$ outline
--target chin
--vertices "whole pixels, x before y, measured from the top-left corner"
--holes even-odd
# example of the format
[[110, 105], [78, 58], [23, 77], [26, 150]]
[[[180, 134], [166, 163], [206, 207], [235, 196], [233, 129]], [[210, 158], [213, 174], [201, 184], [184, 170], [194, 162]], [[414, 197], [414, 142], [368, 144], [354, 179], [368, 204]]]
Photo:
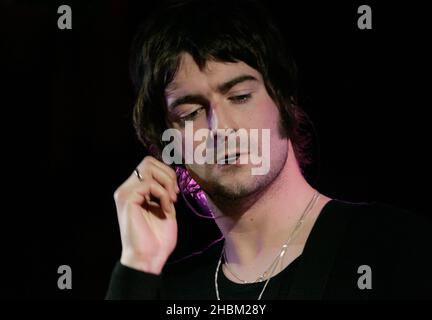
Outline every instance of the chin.
[[213, 198], [217, 198], [230, 201], [250, 197], [264, 189], [273, 180], [271, 175], [254, 176], [251, 173], [252, 166], [248, 165], [233, 165], [221, 168], [218, 166], [214, 167], [207, 171], [207, 174], [200, 175], [194, 174], [194, 178], [206, 193], [210, 195]]
[[219, 184], [215, 185], [212, 194], [213, 197], [221, 199], [232, 200], [236, 200], [240, 199], [245, 198], [252, 195], [254, 193], [254, 189], [239, 183], [234, 184], [236, 185], [223, 185]]
[[212, 195], [219, 198], [223, 198], [229, 200], [234, 200], [243, 198], [248, 197], [252, 195], [258, 191], [259, 187], [256, 177], [249, 175], [234, 174], [229, 176], [223, 175], [209, 183]]

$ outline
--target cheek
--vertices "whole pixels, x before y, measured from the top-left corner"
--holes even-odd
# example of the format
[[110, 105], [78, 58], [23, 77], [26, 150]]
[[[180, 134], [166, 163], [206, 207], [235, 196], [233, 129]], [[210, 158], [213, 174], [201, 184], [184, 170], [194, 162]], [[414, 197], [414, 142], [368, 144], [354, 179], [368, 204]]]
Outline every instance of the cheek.
[[271, 98], [268, 95], [261, 100], [259, 105], [257, 114], [259, 114], [258, 118], [260, 122], [259, 125], [261, 129], [269, 129], [269, 139], [264, 139], [264, 136], [260, 135], [260, 146], [259, 148], [262, 155], [268, 157], [268, 163], [272, 163], [271, 159], [276, 162], [279, 155], [283, 155], [286, 147], [286, 140], [280, 136], [280, 113], [278, 108]]
[[256, 113], [254, 113], [254, 118], [258, 121], [257, 125], [259, 125], [258, 128], [265, 128], [269, 129], [273, 131], [278, 128], [279, 120], [279, 111], [277, 107], [270, 97], [267, 95], [261, 98], [257, 103]]

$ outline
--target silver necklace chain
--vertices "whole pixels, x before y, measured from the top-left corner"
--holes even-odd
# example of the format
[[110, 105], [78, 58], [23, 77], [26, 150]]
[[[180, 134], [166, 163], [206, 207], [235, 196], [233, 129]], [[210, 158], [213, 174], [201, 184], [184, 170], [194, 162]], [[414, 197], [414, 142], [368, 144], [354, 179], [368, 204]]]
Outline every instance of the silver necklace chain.
[[[254, 282], [262, 282], [267, 277], [264, 285], [259, 295], [258, 300], [261, 300], [263, 294], [266, 288], [276, 269], [276, 267], [285, 254], [287, 250], [289, 244], [296, 234], [302, 225], [307, 215], [313, 208], [320, 195], [318, 191], [315, 191], [314, 195], [306, 207], [293, 230], [290, 235], [288, 239], [283, 245], [280, 252], [278, 254], [275, 259], [262, 275], [258, 277], [258, 279]], [[217, 300], [221, 300], [218, 287], [218, 275], [220, 267], [222, 263], [222, 258], [224, 258], [225, 262], [224, 264], [227, 271], [229, 271], [236, 279], [245, 284], [250, 282], [241, 279], [229, 268], [227, 263], [225, 249], [225, 245], [224, 245], [216, 268], [215, 277], [215, 288]]]
[[226, 255], [226, 251], [224, 247], [223, 249], [223, 259], [224, 263], [222, 265], [230, 274], [240, 282], [244, 284], [255, 283], [264, 281], [272, 268], [278, 261], [281, 253], [281, 251], [278, 255], [267, 269], [267, 270], [263, 272], [263, 274], [258, 277], [255, 281], [250, 282], [242, 279], [229, 267], [229, 263], [227, 258]]

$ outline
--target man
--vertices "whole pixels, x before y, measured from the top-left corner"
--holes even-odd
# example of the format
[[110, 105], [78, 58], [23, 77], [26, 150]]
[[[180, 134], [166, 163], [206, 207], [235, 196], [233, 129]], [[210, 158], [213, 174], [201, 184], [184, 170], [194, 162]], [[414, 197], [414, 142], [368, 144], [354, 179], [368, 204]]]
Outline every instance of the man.
[[[107, 298], [178, 299], [300, 299], [423, 297], [430, 294], [430, 279], [426, 271], [430, 263], [424, 246], [427, 240], [421, 224], [410, 215], [380, 204], [354, 204], [332, 199], [316, 191], [303, 177], [303, 169], [309, 164], [308, 137], [301, 129], [306, 118], [300, 107], [296, 105], [296, 67], [285, 48], [279, 32], [261, 6], [251, 1], [185, 1], [160, 9], [138, 34], [135, 44], [135, 79], [139, 90], [135, 111], [135, 124], [139, 137], [152, 153], [139, 164], [134, 172], [118, 189], [115, 194], [122, 244], [121, 258], [113, 273]], [[206, 197], [206, 204], [225, 239], [201, 254], [168, 267], [166, 262], [177, 243], [177, 227], [174, 204], [180, 192], [187, 192], [183, 183], [181, 191], [176, 180], [181, 169], [196, 182]], [[163, 136], [167, 129], [177, 130], [181, 139], [174, 149], [182, 151], [182, 164], [177, 164], [177, 171], [162, 159], [167, 159], [167, 143]], [[185, 161], [188, 156], [195, 156], [200, 141], [192, 141], [192, 151], [186, 147], [191, 134], [201, 129], [207, 130], [206, 152], [220, 150], [206, 159], [216, 161]], [[232, 134], [237, 142], [240, 130], [257, 130], [261, 135], [245, 148], [225, 144]], [[264, 174], [252, 174], [258, 165], [247, 160], [253, 155], [252, 144], [268, 165]], [[409, 272], [414, 264], [416, 272]], [[221, 129], [228, 129], [223, 135]]]

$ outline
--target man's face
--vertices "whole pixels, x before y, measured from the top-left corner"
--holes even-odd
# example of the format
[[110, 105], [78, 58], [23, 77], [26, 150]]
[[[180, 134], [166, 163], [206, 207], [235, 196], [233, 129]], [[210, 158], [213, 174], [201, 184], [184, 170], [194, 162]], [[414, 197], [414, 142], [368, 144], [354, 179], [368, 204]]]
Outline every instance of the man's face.
[[[268, 156], [269, 170], [265, 175], [253, 175], [251, 169], [258, 166], [249, 162], [242, 165], [240, 159], [247, 159], [251, 151], [238, 145], [234, 148], [223, 148], [222, 154], [215, 149], [215, 160], [238, 154], [234, 164], [186, 164], [188, 171], [210, 197], [222, 199], [236, 199], [249, 196], [263, 189], [275, 179], [285, 165], [288, 152], [288, 140], [280, 136], [279, 129], [280, 118], [278, 108], [268, 94], [260, 73], [243, 62], [231, 63], [209, 61], [201, 71], [190, 55], [186, 53], [182, 57], [181, 63], [175, 77], [166, 90], [166, 99], [173, 128], [181, 131], [183, 140], [183, 152], [185, 148], [185, 122], [193, 123], [193, 132], [202, 129], [214, 130], [219, 129], [231, 129], [235, 132], [240, 129], [246, 129], [247, 133], [252, 129], [257, 129], [259, 140], [250, 137], [258, 147], [259, 155], [265, 156], [263, 152], [263, 144], [271, 144], [266, 146], [270, 151]], [[263, 141], [262, 129], [267, 129], [270, 133], [270, 141]], [[193, 141], [193, 150], [204, 142], [200, 141]], [[215, 134], [217, 144], [221, 144], [225, 140]]]

